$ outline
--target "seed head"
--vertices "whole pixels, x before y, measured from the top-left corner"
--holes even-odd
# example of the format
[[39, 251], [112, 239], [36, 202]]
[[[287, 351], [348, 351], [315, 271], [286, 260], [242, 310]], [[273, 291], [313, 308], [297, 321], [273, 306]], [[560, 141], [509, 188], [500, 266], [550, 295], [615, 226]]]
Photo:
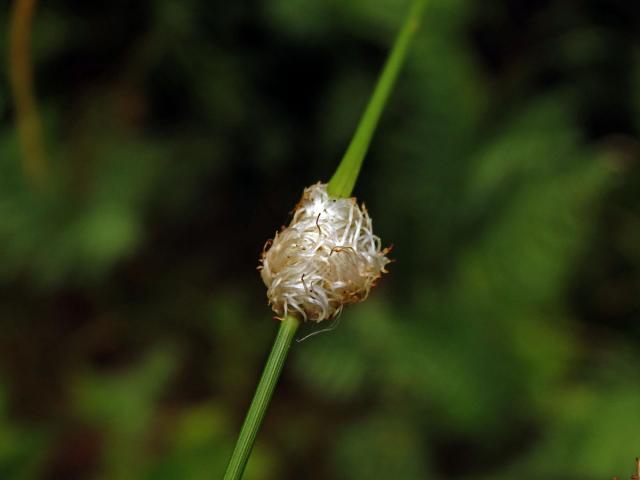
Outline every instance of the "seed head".
[[276, 234], [273, 240], [266, 243], [261, 260], [261, 276], [267, 288], [267, 296], [274, 311], [281, 316], [297, 312], [306, 320], [318, 322], [332, 318], [339, 314], [345, 304], [363, 301], [382, 274], [387, 272], [385, 267], [390, 261], [386, 256], [390, 248], [381, 249], [381, 240], [372, 232], [372, 222], [364, 205], [358, 206], [355, 198], [335, 198], [327, 194], [327, 184], [318, 183], [305, 189], [301, 199], [297, 205], [290, 225]]

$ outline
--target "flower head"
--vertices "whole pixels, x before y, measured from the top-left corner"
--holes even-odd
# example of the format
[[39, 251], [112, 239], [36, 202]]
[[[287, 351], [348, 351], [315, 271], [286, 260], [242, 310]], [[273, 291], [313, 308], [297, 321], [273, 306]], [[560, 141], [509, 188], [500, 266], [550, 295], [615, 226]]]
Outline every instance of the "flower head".
[[381, 240], [372, 232], [372, 222], [364, 205], [358, 206], [355, 198], [335, 198], [327, 194], [327, 184], [318, 183], [305, 189], [301, 199], [297, 205], [290, 225], [275, 234], [275, 238], [268, 242], [262, 255], [261, 276], [267, 288], [269, 302], [275, 312], [281, 316], [297, 312], [306, 320], [318, 322], [337, 316], [345, 304], [363, 301], [382, 274], [386, 272], [385, 267], [390, 261], [386, 256], [388, 248], [381, 249]]

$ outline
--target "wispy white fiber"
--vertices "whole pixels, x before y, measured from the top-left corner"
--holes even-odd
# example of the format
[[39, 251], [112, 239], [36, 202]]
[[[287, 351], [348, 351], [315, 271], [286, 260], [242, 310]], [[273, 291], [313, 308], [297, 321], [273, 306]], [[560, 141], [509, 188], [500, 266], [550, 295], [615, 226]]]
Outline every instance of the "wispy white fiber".
[[372, 222], [364, 205], [358, 206], [355, 198], [335, 198], [328, 195], [326, 184], [318, 183], [305, 189], [301, 199], [297, 205], [290, 225], [275, 234], [275, 238], [268, 242], [262, 255], [261, 276], [267, 288], [268, 302], [279, 316], [285, 316], [289, 313], [298, 314], [306, 320], [318, 322], [338, 315], [345, 304], [363, 301], [382, 274], [386, 272], [385, 267], [390, 261], [386, 256], [390, 249], [382, 249], [380, 238], [373, 234]]

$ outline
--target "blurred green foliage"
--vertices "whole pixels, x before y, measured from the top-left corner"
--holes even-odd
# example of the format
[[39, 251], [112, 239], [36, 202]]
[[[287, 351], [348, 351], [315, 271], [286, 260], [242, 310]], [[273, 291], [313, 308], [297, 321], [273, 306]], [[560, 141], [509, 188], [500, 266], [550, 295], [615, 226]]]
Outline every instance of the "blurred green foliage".
[[[197, 479], [221, 476], [276, 328], [255, 266], [264, 241], [283, 223], [304, 186], [330, 177], [356, 125], [391, 41], [409, 2], [385, 0], [327, 1], [318, 0], [93, 2], [59, 0], [40, 3], [34, 23], [34, 66], [52, 171], [47, 189], [35, 189], [24, 179], [7, 74], [7, 38], [0, 35], [0, 403], [0, 478]], [[452, 478], [597, 479], [628, 476], [640, 448], [636, 433], [640, 420], [640, 162], [640, 7], [634, 2], [430, 1], [423, 27], [376, 134], [355, 193], [367, 203], [383, 241], [395, 245], [392, 269], [367, 303], [346, 309], [335, 329], [295, 344], [248, 468], [246, 479], [411, 479]], [[10, 2], [1, 2], [0, 33], [7, 30]]]

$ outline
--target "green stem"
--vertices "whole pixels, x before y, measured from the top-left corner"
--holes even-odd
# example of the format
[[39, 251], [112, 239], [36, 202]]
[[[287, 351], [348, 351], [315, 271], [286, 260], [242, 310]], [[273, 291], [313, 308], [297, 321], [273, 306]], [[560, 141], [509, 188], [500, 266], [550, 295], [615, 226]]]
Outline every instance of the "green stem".
[[405, 59], [408, 48], [415, 33], [418, 30], [426, 2], [426, 0], [414, 0], [411, 8], [401, 29], [398, 34], [373, 93], [350, 144], [336, 171], [328, 184], [328, 193], [337, 197], [349, 197], [353, 189], [363, 161], [371, 141], [372, 136], [400, 69]]
[[273, 393], [289, 349], [300, 322], [297, 318], [288, 314], [282, 321], [271, 351], [239, 435], [238, 439], [225, 473], [224, 480], [237, 480], [241, 479], [259, 429]]
[[[331, 195], [339, 197], [350, 197], [379, 118], [402, 65], [405, 59], [410, 42], [418, 28], [426, 0], [415, 0], [405, 21], [397, 36], [370, 101], [362, 117], [351, 142], [341, 162], [329, 183], [328, 190]], [[300, 321], [292, 316], [287, 316], [282, 322], [241, 430], [240, 434], [225, 473], [224, 480], [237, 480], [241, 479], [258, 432], [291, 344]]]

